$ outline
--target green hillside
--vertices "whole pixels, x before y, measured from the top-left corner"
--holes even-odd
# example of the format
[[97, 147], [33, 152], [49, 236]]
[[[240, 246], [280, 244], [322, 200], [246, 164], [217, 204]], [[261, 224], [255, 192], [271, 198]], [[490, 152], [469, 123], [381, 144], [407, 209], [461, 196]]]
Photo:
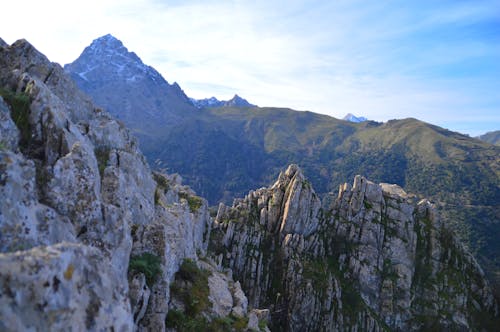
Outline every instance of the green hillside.
[[223, 107], [203, 109], [196, 117], [186, 117], [182, 124], [166, 128], [163, 137], [142, 137], [143, 149], [151, 162], [166, 166], [168, 170], [180, 173], [184, 178], [199, 194], [208, 198], [211, 204], [240, 197], [255, 187], [268, 185], [287, 164], [298, 163], [319, 193], [336, 192], [339, 185], [359, 173], [378, 182], [396, 183], [409, 191], [432, 199], [454, 223], [456, 230], [475, 252], [492, 277], [500, 279], [500, 274], [494, 276], [495, 271], [500, 271], [500, 245], [497, 240], [500, 236], [500, 148], [473, 138], [413, 119], [393, 120], [383, 124], [374, 122], [352, 123], [323, 115], [280, 108], [236, 108]]

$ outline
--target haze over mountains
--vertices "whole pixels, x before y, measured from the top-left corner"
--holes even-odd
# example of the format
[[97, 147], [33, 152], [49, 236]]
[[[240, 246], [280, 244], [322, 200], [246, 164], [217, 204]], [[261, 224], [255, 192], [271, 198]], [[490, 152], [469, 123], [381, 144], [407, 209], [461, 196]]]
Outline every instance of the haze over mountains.
[[65, 70], [74, 78], [77, 84], [99, 104], [130, 126], [139, 137], [142, 149], [153, 166], [180, 173], [188, 184], [213, 204], [242, 196], [251, 189], [269, 184], [287, 164], [296, 163], [300, 165], [318, 193], [323, 194], [336, 189], [341, 183], [357, 174], [362, 174], [377, 182], [395, 183], [412, 192], [431, 197], [455, 225], [461, 236], [471, 247], [493, 278], [500, 278], [499, 212], [500, 182], [500, 148], [490, 144], [413, 119], [393, 120], [383, 124], [370, 121], [355, 123], [309, 112], [299, 112], [284, 108], [271, 108], [240, 105], [213, 107], [206, 101], [208, 107], [196, 108], [177, 84], [169, 84], [154, 70], [143, 64], [135, 54], [128, 52], [121, 42], [108, 35], [94, 41], [73, 63], [65, 66]]

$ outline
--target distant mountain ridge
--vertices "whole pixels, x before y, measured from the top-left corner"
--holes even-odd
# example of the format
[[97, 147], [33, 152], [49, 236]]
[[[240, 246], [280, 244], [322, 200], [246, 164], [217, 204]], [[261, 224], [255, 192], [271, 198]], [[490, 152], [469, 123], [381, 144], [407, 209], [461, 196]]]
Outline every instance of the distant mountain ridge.
[[498, 146], [499, 144], [500, 146], [500, 130], [496, 130], [498, 131], [491, 131], [477, 137], [477, 138], [481, 140]]
[[235, 94], [230, 100], [224, 101], [219, 100], [214, 97], [202, 99], [198, 99], [190, 98], [190, 99], [194, 106], [198, 108], [211, 107], [252, 107], [257, 106], [250, 103], [245, 99]]

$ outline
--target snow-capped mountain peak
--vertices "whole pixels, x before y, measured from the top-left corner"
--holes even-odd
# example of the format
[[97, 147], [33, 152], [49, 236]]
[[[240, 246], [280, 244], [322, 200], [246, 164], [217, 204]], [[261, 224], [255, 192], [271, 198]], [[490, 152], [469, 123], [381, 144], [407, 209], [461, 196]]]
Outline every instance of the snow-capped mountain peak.
[[202, 99], [198, 99], [190, 98], [190, 99], [194, 106], [198, 108], [211, 107], [250, 107], [255, 106], [247, 101], [247, 100], [235, 94], [230, 100], [225, 101], [219, 100], [215, 97], [213, 97]]
[[110, 34], [108, 34], [94, 40], [73, 63], [65, 65], [64, 69], [75, 81], [82, 90], [91, 95], [96, 103], [102, 105], [107, 105], [107, 110], [112, 114], [127, 123], [130, 118], [137, 121], [137, 117], [134, 113], [139, 109], [145, 109], [141, 114], [145, 124], [168, 118], [169, 122], [176, 121], [187, 112], [195, 112], [194, 108], [181, 88], [177, 83], [169, 84], [158, 71], [147, 65], [133, 52], [128, 51], [122, 42]]
[[349, 113], [342, 119], [351, 122], [358, 123], [363, 122], [368, 120], [367, 118], [363, 117], [358, 117], [352, 114], [353, 113]]
[[124, 78], [130, 82], [134, 82], [144, 77], [160, 82], [162, 81], [166, 82], [162, 76], [153, 68], [144, 64], [140, 58], [133, 52], [129, 52], [120, 40], [109, 33], [96, 39], [87, 47], [84, 50], [78, 59], [74, 63], [66, 65], [65, 69], [77, 74], [82, 79], [88, 81], [88, 75], [93, 75], [90, 73], [102, 71], [104, 67], [109, 74], [117, 75]]

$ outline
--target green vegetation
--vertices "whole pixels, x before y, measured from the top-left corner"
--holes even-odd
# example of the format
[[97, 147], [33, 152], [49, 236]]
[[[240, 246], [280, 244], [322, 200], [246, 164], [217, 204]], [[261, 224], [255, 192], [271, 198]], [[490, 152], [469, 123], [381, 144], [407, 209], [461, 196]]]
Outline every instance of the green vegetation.
[[187, 193], [183, 192], [179, 192], [178, 196], [179, 196], [180, 199], [186, 199], [187, 201], [191, 212], [193, 212], [193, 213], [199, 210], [203, 203], [202, 198], [198, 197], [199, 196], [190, 195]]
[[335, 278], [340, 281], [340, 284], [342, 288], [342, 301], [344, 313], [350, 317], [355, 318], [359, 312], [366, 309], [367, 307], [362, 298], [359, 291], [350, 279], [345, 277], [344, 275], [337, 265], [337, 260], [331, 256], [324, 259], [307, 259], [303, 260], [303, 276], [306, 280], [310, 280], [315, 291], [321, 294], [327, 290], [329, 279]]
[[[175, 281], [171, 287], [171, 291], [172, 295], [182, 300], [185, 305], [187, 315], [194, 317], [209, 308], [210, 303], [208, 299], [209, 294], [208, 279], [210, 273], [197, 267], [196, 263], [190, 259], [185, 259], [176, 275]], [[183, 284], [187, 282], [187, 286]]]
[[232, 316], [221, 318], [214, 318], [209, 320], [206, 315], [211, 305], [208, 298], [209, 294], [208, 279], [210, 272], [199, 268], [193, 260], [189, 259], [185, 259], [175, 277], [175, 281], [171, 284], [171, 292], [172, 296], [183, 303], [185, 307], [185, 312], [173, 309], [169, 310], [166, 320], [166, 327], [175, 328], [178, 332], [189, 331], [244, 331], [248, 323], [247, 318], [240, 318]]
[[15, 93], [15, 92], [0, 88], [0, 95], [10, 107], [11, 112], [11, 116], [14, 122], [18, 128], [20, 132], [20, 142], [19, 142], [21, 149], [27, 148], [30, 143], [31, 139], [31, 125], [29, 121], [30, 109], [30, 99], [28, 95], [24, 93]]
[[107, 147], [98, 147], [100, 148], [95, 148], [94, 152], [97, 160], [99, 172], [101, 177], [102, 178], [104, 174], [104, 171], [108, 164], [110, 155], [110, 149]]
[[171, 309], [168, 313], [166, 319], [166, 327], [170, 328], [174, 328], [179, 332], [205, 331], [210, 332], [222, 332], [245, 331], [248, 321], [246, 318], [240, 318], [232, 316], [221, 318], [215, 318], [210, 321], [206, 318], [202, 316], [198, 316], [194, 317], [186, 314], [179, 310]]
[[364, 198], [363, 202], [365, 209], [372, 209], [373, 207], [373, 205], [365, 199]]
[[323, 292], [327, 289], [329, 280], [333, 275], [331, 266], [324, 260], [315, 259], [309, 260], [307, 259], [303, 261], [303, 271], [302, 275], [306, 280], [310, 280], [314, 289], [319, 292]]
[[160, 196], [162, 192], [164, 193], [170, 189], [170, 184], [165, 176], [159, 173], [155, 172], [153, 172], [153, 178], [157, 184], [155, 191], [154, 200], [154, 201], [157, 206], [160, 202]]
[[151, 288], [156, 281], [158, 277], [161, 273], [161, 261], [160, 257], [147, 252], [137, 256], [131, 256], [129, 264], [129, 272], [140, 272], [144, 274], [146, 278], [147, 285]]

